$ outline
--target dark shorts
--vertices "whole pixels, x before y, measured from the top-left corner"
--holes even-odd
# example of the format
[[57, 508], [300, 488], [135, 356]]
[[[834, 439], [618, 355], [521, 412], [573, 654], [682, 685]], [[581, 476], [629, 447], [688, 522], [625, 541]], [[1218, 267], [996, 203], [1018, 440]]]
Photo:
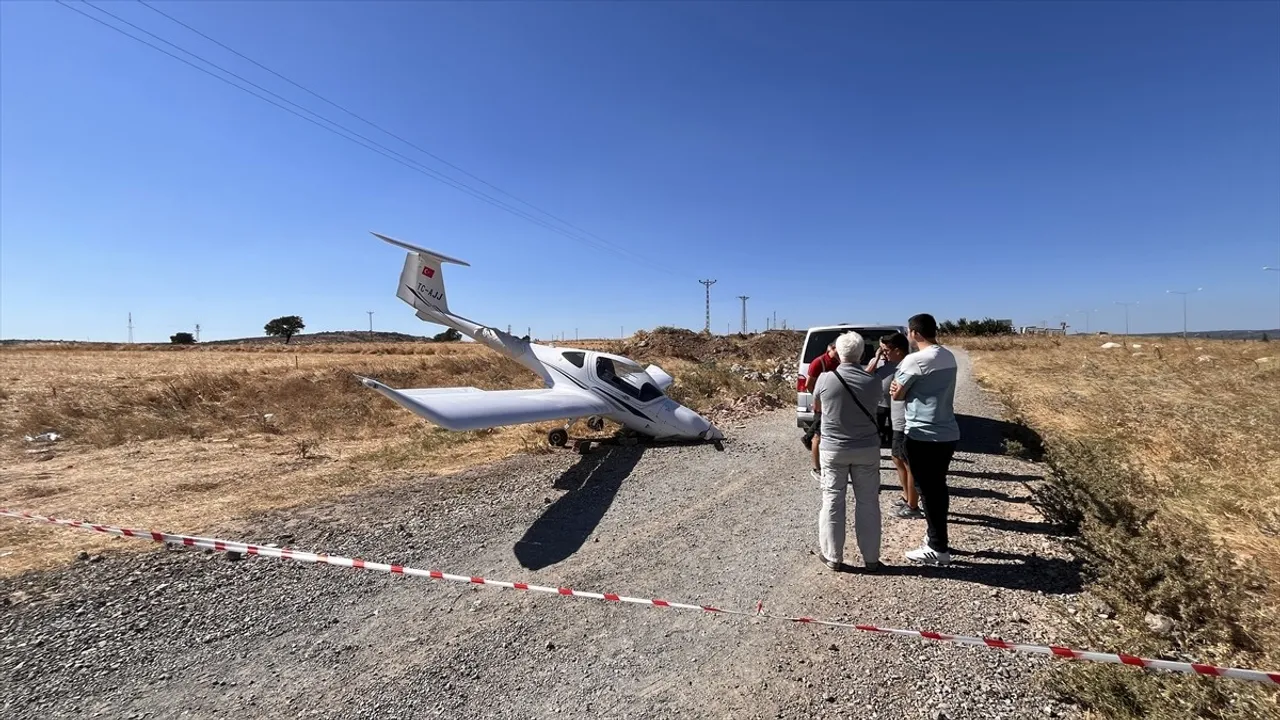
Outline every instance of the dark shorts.
[[814, 412], [813, 420], [808, 426], [803, 435], [802, 440], [806, 448], [812, 449], [811, 440], [819, 435], [821, 426], [821, 412]]
[[880, 436], [882, 448], [886, 448], [891, 447], [892, 431], [892, 425], [889, 407], [877, 407], [876, 418], [877, 428]]
[[891, 456], [904, 461], [906, 460], [905, 444], [906, 436], [904, 431], [898, 431], [894, 430], [892, 435]]

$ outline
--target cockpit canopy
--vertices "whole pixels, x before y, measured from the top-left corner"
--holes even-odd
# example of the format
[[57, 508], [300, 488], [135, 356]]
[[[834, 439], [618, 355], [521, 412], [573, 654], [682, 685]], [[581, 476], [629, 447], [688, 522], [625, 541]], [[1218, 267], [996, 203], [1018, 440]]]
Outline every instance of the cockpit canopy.
[[624, 358], [613, 356], [599, 355], [596, 360], [596, 373], [598, 377], [632, 398], [646, 403], [664, 396], [658, 388], [652, 377], [640, 366]]

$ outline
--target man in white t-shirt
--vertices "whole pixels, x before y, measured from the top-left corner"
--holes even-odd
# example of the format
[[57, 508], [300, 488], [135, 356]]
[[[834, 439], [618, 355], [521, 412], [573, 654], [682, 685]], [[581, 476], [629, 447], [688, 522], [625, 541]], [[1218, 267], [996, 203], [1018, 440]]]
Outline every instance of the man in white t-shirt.
[[927, 541], [921, 547], [906, 553], [907, 560], [930, 565], [946, 565], [950, 563], [947, 521], [949, 506], [948, 469], [960, 435], [953, 407], [958, 368], [954, 355], [937, 342], [937, 323], [931, 314], [918, 314], [908, 320], [908, 338], [920, 348], [902, 360], [891, 388], [892, 398], [906, 402], [905, 451], [916, 489], [922, 497], [928, 530]]

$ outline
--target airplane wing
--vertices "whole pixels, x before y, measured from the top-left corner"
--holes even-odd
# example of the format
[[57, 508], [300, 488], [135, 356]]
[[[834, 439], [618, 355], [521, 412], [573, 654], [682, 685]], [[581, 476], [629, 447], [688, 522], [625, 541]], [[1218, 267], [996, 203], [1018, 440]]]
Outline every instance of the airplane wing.
[[525, 390], [485, 391], [470, 387], [397, 390], [371, 379], [360, 377], [362, 383], [430, 422], [454, 431], [466, 431], [501, 426], [585, 417], [610, 413], [613, 409], [603, 401], [573, 390], [552, 388]]

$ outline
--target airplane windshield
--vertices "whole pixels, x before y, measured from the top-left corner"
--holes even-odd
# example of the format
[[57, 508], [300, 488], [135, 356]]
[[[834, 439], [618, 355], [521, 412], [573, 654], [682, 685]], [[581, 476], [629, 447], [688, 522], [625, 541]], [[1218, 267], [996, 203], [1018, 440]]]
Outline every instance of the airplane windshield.
[[651, 377], [639, 366], [633, 363], [602, 357], [598, 357], [596, 365], [597, 375], [604, 381], [633, 398], [642, 402], [648, 402], [663, 396], [662, 392], [657, 388]]

